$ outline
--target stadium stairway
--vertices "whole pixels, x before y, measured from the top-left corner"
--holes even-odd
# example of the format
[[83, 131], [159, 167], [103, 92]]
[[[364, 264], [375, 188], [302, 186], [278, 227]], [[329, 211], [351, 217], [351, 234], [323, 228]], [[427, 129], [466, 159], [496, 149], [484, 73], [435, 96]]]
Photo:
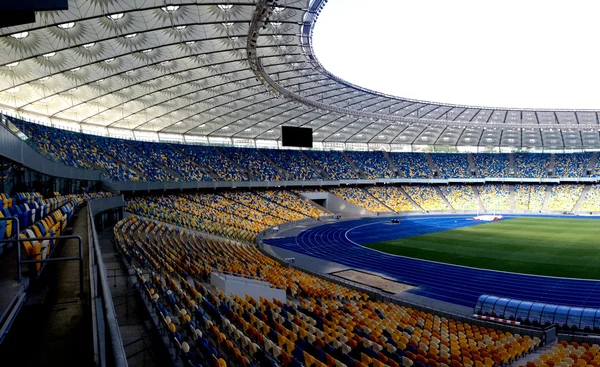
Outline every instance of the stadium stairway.
[[383, 154], [385, 158], [388, 162], [390, 166], [390, 167], [394, 173], [395, 177], [397, 177], [398, 173], [398, 169], [395, 165], [393, 161], [389, 155], [387, 151], [382, 151]]
[[583, 202], [584, 202], [591, 187], [590, 185], [584, 185], [583, 191], [582, 192], [574, 206], [572, 210], [575, 213], [580, 211], [580, 208]]
[[365, 178], [365, 174], [358, 168], [350, 158], [345, 151], [342, 151], [342, 154], [344, 158], [348, 161], [354, 172], [356, 172], [359, 178], [363, 179]]
[[109, 284], [111, 288], [111, 293], [126, 356], [129, 367], [141, 367], [168, 366], [175, 357], [174, 353], [170, 357], [166, 348], [162, 348], [159, 333], [152, 324], [152, 320], [144, 304], [143, 299], [139, 297], [136, 287], [137, 282], [134, 269], [128, 266], [117, 254], [116, 248], [112, 241], [113, 236], [111, 227], [98, 234], [98, 238]]
[[[544, 176], [551, 176], [556, 176], [555, 167], [555, 154], [551, 154], [550, 156], [548, 168], [548, 171], [549, 172], [544, 172]], [[550, 172], [552, 172], [552, 174], [550, 175], [547, 173]]]
[[508, 171], [509, 175], [514, 175], [515, 171], [515, 164], [514, 153], [510, 152], [512, 153], [509, 153], [509, 162]]
[[556, 341], [552, 341], [547, 343], [546, 345], [526, 355], [521, 358], [514, 360], [505, 367], [517, 367], [526, 366], [528, 362], [532, 362], [537, 359], [542, 355], [556, 346]]
[[424, 211], [424, 209], [414, 201], [411, 197], [401, 186], [397, 186], [397, 188], [408, 200], [415, 208], [419, 208], [419, 210]]
[[291, 178], [291, 174], [282, 168], [278, 166], [278, 165], [259, 149], [260, 150], [257, 150], [260, 155], [264, 157], [269, 164], [276, 169], [279, 174], [286, 179], [290, 179]]
[[511, 212], [516, 210], [516, 204], [515, 195], [516, 197], [515, 190], [515, 185], [509, 185], [509, 192], [510, 197], [509, 199]]
[[321, 168], [317, 166], [314, 162], [304, 151], [300, 151], [300, 152], [316, 173], [317, 172], [323, 179], [328, 180], [329, 180], [329, 177], [325, 171]]
[[[468, 172], [469, 176], [476, 176], [477, 176], [478, 171], [477, 173], [476, 166], [474, 160], [474, 159], [471, 153], [467, 153], [468, 162], [469, 162]], [[473, 171], [475, 174], [473, 175]]]
[[592, 154], [588, 163], [588, 166], [585, 168], [594, 174], [595, 166], [597, 158], [597, 153], [595, 150]]
[[248, 178], [248, 179], [253, 180], [255, 179], [248, 170], [238, 164], [234, 160], [230, 158], [228, 154], [225, 152], [221, 150], [216, 147], [214, 147], [215, 150], [220, 153], [221, 156], [233, 166], [241, 173]]
[[455, 208], [452, 207], [452, 206], [438, 186], [434, 186], [435, 189], [437, 193], [440, 197], [453, 212], [456, 212]]
[[542, 212], [546, 212], [549, 204], [552, 190], [552, 185], [546, 185], [546, 189], [544, 201], [542, 208]]
[[360, 189], [365, 192], [365, 194], [372, 198], [375, 201], [380, 203], [390, 211], [388, 212], [395, 212], [394, 210], [383, 201], [382, 201], [377, 198], [367, 190], [365, 189]]
[[486, 211], [485, 206], [484, 206], [480, 196], [479, 190], [476, 185], [471, 186], [471, 187], [474, 193], [478, 204], [479, 210], [482, 213], [486, 213]]
[[427, 158], [429, 168], [431, 173], [433, 174], [433, 172], [438, 172], [438, 170], [434, 163], [433, 164], [433, 160], [430, 154], [429, 153], [425, 153], [425, 154]]

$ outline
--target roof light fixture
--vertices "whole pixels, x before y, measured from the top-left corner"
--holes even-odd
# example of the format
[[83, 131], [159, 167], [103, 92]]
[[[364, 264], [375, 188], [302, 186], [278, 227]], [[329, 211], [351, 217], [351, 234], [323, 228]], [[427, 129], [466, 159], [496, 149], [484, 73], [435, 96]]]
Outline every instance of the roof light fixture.
[[21, 40], [27, 37], [29, 34], [28, 32], [24, 31], [25, 32], [21, 32], [10, 35], [12, 37], [16, 39]]
[[171, 5], [167, 5], [169, 6], [161, 7], [161, 10], [167, 13], [171, 14], [175, 12], [175, 11], [179, 9], [179, 6]]
[[108, 18], [113, 21], [116, 21], [124, 17], [124, 13], [116, 13], [114, 14], [107, 15]]
[[131, 33], [133, 34], [128, 34], [123, 37], [130, 39], [131, 38], [133, 38], [137, 36], [137, 33]]
[[74, 27], [75, 23], [76, 22], [67, 22], [69, 23], [64, 23], [56, 26], [62, 29], [69, 29]]
[[229, 4], [218, 4], [220, 5], [216, 5], [223, 11], [227, 11], [232, 9], [233, 5]]
[[95, 45], [95, 42], [91, 42], [93, 43], [84, 44], [83, 46], [85, 49], [89, 49]]

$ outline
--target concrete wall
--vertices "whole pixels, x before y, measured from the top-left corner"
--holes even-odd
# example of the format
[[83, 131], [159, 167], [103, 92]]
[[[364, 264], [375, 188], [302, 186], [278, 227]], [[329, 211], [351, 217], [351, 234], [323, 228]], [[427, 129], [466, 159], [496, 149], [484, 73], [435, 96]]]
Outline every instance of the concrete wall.
[[275, 299], [285, 304], [286, 302], [286, 295], [285, 291], [281, 289], [271, 288], [270, 284], [266, 282], [228, 275], [212, 272], [211, 275], [211, 285], [219, 289], [228, 295], [235, 294], [243, 298], [248, 295], [258, 301], [262, 297], [268, 300], [272, 300]]
[[365, 209], [355, 205], [332, 194], [327, 192], [319, 192], [317, 193], [301, 193], [301, 195], [311, 200], [315, 199], [320, 200], [325, 200], [325, 208], [330, 211], [337, 214], [349, 214], [366, 216], [367, 215], [373, 215]]

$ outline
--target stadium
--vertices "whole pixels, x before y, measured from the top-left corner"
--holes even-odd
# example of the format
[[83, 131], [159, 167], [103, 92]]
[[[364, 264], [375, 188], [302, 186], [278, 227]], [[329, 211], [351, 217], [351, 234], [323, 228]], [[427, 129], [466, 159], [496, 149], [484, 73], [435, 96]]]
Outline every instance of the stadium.
[[184, 1], [34, 0], [0, 8], [0, 327], [0, 365], [44, 366], [73, 365], [93, 366], [278, 367], [598, 367], [600, 360], [600, 136], [599, 111], [578, 109], [499, 108], [440, 103], [394, 96], [353, 84], [327, 70], [314, 51], [313, 32], [326, 8], [341, 0]]

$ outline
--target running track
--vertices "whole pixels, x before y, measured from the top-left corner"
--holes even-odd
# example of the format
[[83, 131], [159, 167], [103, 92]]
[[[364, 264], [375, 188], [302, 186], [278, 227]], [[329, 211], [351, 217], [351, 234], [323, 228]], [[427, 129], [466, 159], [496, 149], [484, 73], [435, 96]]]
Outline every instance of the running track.
[[403, 218], [400, 225], [392, 225], [388, 223], [390, 218], [372, 218], [337, 222], [307, 229], [295, 237], [277, 238], [265, 240], [267, 244], [341, 264], [353, 268], [378, 273], [390, 278], [418, 286], [408, 292], [461, 305], [472, 307], [480, 295], [485, 294], [524, 300], [574, 306], [600, 308], [600, 281], [537, 276], [470, 268], [386, 254], [366, 248], [360, 245], [381, 241], [479, 224], [480, 222], [468, 220], [466, 216], [428, 216]]

